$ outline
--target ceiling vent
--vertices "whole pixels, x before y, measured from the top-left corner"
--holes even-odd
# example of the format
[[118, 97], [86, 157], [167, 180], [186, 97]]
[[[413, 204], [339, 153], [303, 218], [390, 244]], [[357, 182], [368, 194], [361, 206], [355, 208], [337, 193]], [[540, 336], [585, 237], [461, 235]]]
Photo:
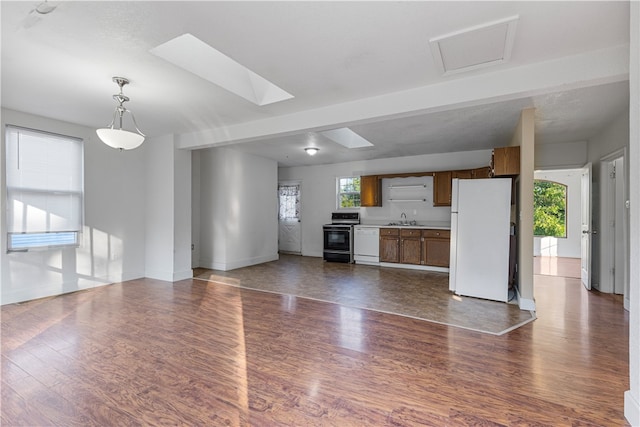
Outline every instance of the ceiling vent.
[[446, 75], [469, 71], [506, 62], [510, 59], [515, 36], [516, 25], [519, 18], [517, 15], [511, 17], [472, 27], [430, 39], [431, 51], [435, 62], [441, 73]]

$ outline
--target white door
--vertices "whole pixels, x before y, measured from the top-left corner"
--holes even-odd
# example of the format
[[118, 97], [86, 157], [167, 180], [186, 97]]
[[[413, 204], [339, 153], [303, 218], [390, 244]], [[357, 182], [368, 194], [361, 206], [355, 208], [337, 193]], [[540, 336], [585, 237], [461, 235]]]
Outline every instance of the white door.
[[586, 289], [591, 290], [591, 273], [590, 269], [591, 249], [591, 184], [591, 174], [592, 164], [588, 163], [583, 169], [581, 179], [581, 262], [581, 280]]
[[278, 187], [279, 223], [279, 231], [278, 248], [280, 252], [296, 253], [301, 254], [301, 230], [300, 213], [301, 201], [300, 194], [301, 184], [298, 182], [294, 183], [279, 183]]

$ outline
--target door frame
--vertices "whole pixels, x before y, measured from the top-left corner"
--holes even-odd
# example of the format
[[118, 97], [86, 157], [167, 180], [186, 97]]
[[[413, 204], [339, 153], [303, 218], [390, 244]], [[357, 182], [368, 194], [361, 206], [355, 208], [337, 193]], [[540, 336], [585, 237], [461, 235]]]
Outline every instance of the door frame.
[[[600, 220], [601, 236], [600, 248], [601, 252], [600, 261], [601, 269], [600, 273], [601, 281], [601, 291], [615, 293], [614, 275], [612, 271], [616, 263], [614, 255], [617, 251], [622, 253], [623, 265], [621, 275], [623, 283], [623, 298], [624, 308], [629, 310], [630, 301], [629, 296], [629, 247], [630, 243], [629, 234], [629, 209], [616, 201], [616, 185], [622, 185], [622, 200], [629, 201], [628, 176], [628, 162], [627, 147], [615, 151], [601, 158], [601, 189], [600, 208], [601, 216]], [[622, 242], [616, 242], [616, 237], [609, 224], [615, 223], [616, 213], [622, 214]], [[615, 179], [608, 179], [606, 175], [610, 174], [610, 169], [617, 159], [622, 159], [623, 167], [622, 174], [616, 173]]]
[[[581, 276], [581, 282], [587, 290], [591, 290], [592, 272], [592, 235], [596, 233], [593, 231], [592, 222], [592, 163], [588, 162], [582, 169], [581, 184]], [[587, 178], [585, 182], [585, 174]]]

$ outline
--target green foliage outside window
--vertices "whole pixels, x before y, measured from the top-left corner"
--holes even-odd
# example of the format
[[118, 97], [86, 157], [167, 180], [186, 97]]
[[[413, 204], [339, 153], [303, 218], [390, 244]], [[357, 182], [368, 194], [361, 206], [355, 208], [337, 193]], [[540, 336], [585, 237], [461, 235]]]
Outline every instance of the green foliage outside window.
[[338, 194], [339, 208], [347, 208], [360, 207], [360, 177], [350, 177], [346, 178], [339, 178], [338, 185]]
[[566, 237], [566, 212], [567, 186], [550, 181], [534, 180], [534, 236]]

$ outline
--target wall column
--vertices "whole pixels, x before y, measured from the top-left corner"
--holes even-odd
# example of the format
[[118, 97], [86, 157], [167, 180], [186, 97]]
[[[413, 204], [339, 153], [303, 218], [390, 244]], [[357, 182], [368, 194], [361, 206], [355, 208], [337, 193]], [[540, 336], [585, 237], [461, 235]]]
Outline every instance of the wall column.
[[524, 310], [535, 310], [535, 305], [533, 283], [533, 253], [534, 243], [533, 210], [534, 156], [534, 144], [535, 138], [534, 131], [535, 109], [529, 108], [522, 111], [519, 121], [511, 141], [511, 146], [520, 146], [520, 174], [517, 182], [519, 203], [517, 207], [518, 239], [518, 263], [519, 307]]
[[640, 3], [633, 1], [630, 5], [630, 71], [629, 75], [630, 89], [630, 109], [629, 160], [630, 240], [629, 275], [630, 279], [629, 362], [630, 390], [626, 391], [624, 397], [624, 406], [625, 416], [631, 425], [640, 425], [640, 52]]
[[145, 256], [145, 277], [169, 281], [175, 281], [192, 277], [191, 262], [191, 153], [187, 150], [176, 150], [173, 135], [164, 136], [147, 140], [143, 145], [146, 152], [147, 170], [146, 188], [147, 200], [145, 212], [146, 223], [145, 236], [146, 247]]

